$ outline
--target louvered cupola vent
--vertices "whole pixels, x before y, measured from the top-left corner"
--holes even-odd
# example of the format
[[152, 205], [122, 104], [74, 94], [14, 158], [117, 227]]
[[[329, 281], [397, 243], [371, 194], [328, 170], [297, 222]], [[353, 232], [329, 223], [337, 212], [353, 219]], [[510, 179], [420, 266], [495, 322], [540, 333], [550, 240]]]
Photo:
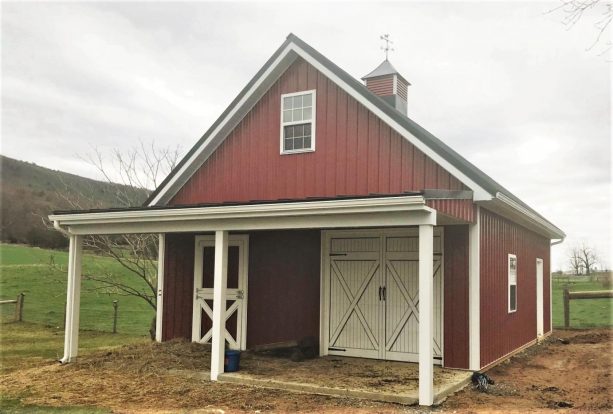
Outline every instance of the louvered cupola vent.
[[372, 92], [381, 98], [404, 115], [407, 116], [407, 94], [410, 83], [392, 66], [390, 62], [386, 59], [374, 70], [362, 78], [367, 88]]

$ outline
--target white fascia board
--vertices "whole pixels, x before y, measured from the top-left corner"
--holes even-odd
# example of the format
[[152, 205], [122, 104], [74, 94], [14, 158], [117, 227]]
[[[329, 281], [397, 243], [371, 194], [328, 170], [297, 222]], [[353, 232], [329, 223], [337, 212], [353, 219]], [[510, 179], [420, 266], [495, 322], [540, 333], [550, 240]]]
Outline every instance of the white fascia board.
[[104, 212], [52, 215], [48, 217], [56, 226], [65, 230], [72, 234], [113, 234], [229, 230], [245, 230], [311, 228], [383, 226], [403, 226], [436, 223], [436, 212], [425, 205], [425, 199], [420, 196], [408, 196], [404, 197], [388, 197], [368, 199], [334, 200], [307, 202], [265, 204], [166, 209]]
[[[376, 115], [413, 145], [467, 186], [473, 191], [473, 201], [492, 200], [492, 195], [486, 190], [480, 186], [445, 159], [434, 151], [367, 99], [357, 92], [349, 85], [305, 51], [294, 43], [290, 43], [267, 69], [212, 133], [208, 140], [203, 143], [163, 188], [149, 204], [150, 207], [164, 201], [168, 192], [192, 167], [195, 162], [204, 163], [240, 120], [236, 120], [229, 129], [228, 124], [238, 112], [245, 109], [245, 105], [252, 100], [253, 96], [258, 90], [261, 94], [257, 98], [264, 94], [279, 76], [270, 76], [279, 71], [278, 66], [285, 61], [290, 52], [294, 52], [335, 83], [342, 89]], [[270, 84], [262, 90], [263, 83], [268, 80]], [[245, 113], [256, 103], [252, 102]], [[280, 69], [284, 70], [290, 65], [288, 64]]]
[[564, 239], [566, 235], [563, 231], [528, 209], [524, 207], [502, 193], [498, 192], [495, 197], [490, 201], [480, 202], [479, 204], [507, 218], [551, 239]]

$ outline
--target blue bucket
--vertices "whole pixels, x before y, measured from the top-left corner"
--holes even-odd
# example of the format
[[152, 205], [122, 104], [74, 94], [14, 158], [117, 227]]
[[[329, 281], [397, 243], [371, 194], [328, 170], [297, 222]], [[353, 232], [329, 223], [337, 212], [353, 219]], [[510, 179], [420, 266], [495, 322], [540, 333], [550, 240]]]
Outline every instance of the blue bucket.
[[236, 350], [225, 350], [224, 368], [224, 372], [235, 372], [239, 370], [240, 356], [240, 351]]

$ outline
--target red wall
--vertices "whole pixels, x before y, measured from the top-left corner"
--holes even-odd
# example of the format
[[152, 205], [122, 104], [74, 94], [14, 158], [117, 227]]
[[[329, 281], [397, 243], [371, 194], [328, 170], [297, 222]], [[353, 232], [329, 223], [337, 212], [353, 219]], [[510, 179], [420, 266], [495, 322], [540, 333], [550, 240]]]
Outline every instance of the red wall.
[[[249, 251], [248, 310], [247, 347], [259, 345], [300, 339], [307, 336], [319, 337], [320, 271], [320, 232], [316, 230], [298, 231], [250, 232]], [[163, 340], [178, 338], [191, 339], [193, 295], [194, 234], [167, 234], [166, 239], [163, 319]]]
[[250, 235], [248, 326], [247, 343], [249, 347], [258, 345], [302, 339], [307, 336], [312, 336], [319, 340], [320, 296], [320, 233], [317, 229], [305, 231], [283, 231], [255, 232]]
[[194, 243], [195, 239], [193, 234], [167, 234], [166, 239], [164, 269], [164, 283], [163, 325], [162, 329], [163, 341], [175, 338], [184, 338], [191, 339], [192, 323], [192, 317], [194, 258]]
[[[466, 189], [460, 182], [394, 131], [310, 65], [300, 59], [287, 70], [245, 117], [213, 154], [174, 197], [169, 205], [213, 202], [290, 199], [344, 195], [367, 195], [371, 193], [390, 194], [427, 189]], [[317, 89], [316, 140], [316, 152], [280, 156], [280, 94], [311, 89]]]
[[468, 308], [469, 304], [468, 285], [468, 226], [464, 225], [444, 226], [444, 366], [452, 368], [460, 368], [469, 369], [469, 329]]
[[[536, 258], [543, 258], [545, 319], [544, 330], [550, 332], [550, 240], [481, 207], [480, 224], [481, 231], [480, 242], [480, 291], [481, 307], [480, 311], [481, 337], [481, 367], [491, 363], [536, 338]], [[516, 254], [518, 263], [517, 284], [517, 312], [508, 313], [508, 283], [507, 266], [508, 254]]]

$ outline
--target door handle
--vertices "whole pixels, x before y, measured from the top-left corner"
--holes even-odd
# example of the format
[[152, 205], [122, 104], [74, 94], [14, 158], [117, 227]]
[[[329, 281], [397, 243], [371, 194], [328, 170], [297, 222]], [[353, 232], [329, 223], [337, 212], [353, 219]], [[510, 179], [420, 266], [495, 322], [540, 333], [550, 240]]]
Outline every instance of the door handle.
[[383, 300], [386, 301], [386, 287], [383, 287], [382, 290], [383, 296]]
[[379, 297], [380, 302], [382, 299], [382, 287], [379, 287], [379, 292], [378, 290]]

